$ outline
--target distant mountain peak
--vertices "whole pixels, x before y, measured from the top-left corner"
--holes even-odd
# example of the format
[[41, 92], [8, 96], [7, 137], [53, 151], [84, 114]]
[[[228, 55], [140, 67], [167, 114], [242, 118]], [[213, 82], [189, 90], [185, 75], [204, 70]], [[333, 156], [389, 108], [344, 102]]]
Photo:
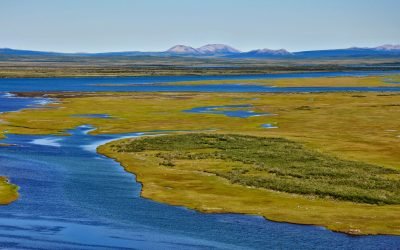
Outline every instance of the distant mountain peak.
[[398, 44], [399, 45], [385, 44], [387, 45], [383, 45], [375, 48], [375, 49], [380, 50], [389, 51], [396, 50], [400, 50], [400, 45]]
[[189, 46], [181, 45], [176, 45], [166, 51], [167, 53], [178, 54], [183, 54], [210, 55], [221, 55], [232, 54], [241, 53], [240, 51], [230, 46], [223, 44], [208, 44], [198, 48], [194, 48]]
[[273, 49], [263, 48], [265, 49], [261, 49], [253, 50], [239, 54], [238, 57], [245, 58], [269, 58], [284, 57], [291, 56], [294, 54], [284, 49], [272, 50]]
[[358, 50], [370, 50], [387, 51], [399, 51], [400, 49], [400, 45], [385, 44], [377, 47], [351, 47], [347, 49]]
[[258, 58], [262, 59], [275, 58], [337, 58], [346, 57], [344, 58], [358, 57], [372, 57], [370, 56], [381, 57], [400, 58], [400, 44], [396, 45], [388, 44], [376, 47], [358, 47], [334, 49], [317, 50], [290, 52], [284, 49], [275, 50], [266, 48], [243, 52], [224, 44], [208, 44], [199, 48], [195, 48], [184, 45], [176, 45], [165, 51], [157, 52], [126, 51], [118, 52], [84, 53], [74, 53], [52, 52], [42, 51], [22, 50], [6, 48], [0, 48], [0, 57], [15, 56], [82, 56], [89, 57], [100, 56], [104, 57], [109, 56], [122, 56], [126, 57], [141, 56], [160, 56], [165, 57], [172, 56], [195, 57], [209, 57], [232, 58]]
[[225, 54], [240, 53], [240, 51], [230, 46], [223, 44], [208, 44], [196, 49], [203, 54]]
[[192, 47], [183, 45], [176, 45], [165, 51], [169, 53], [186, 54], [198, 54], [199, 52], [199, 51]]
[[263, 48], [265, 49], [261, 49], [250, 51], [250, 53], [257, 54], [280, 55], [291, 55], [292, 53], [284, 49], [272, 50], [273, 49]]

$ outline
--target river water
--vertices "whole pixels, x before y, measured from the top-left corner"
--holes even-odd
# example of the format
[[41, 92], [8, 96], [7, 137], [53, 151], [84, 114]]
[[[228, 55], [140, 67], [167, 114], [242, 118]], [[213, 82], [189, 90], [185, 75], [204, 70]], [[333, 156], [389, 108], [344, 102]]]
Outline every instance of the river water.
[[[71, 136], [60, 137], [48, 135], [41, 136], [25, 135], [10, 135], [0, 142], [15, 145], [7, 147], [0, 147], [0, 174], [9, 177], [11, 181], [20, 187], [20, 199], [10, 205], [0, 207], [0, 247], [8, 249], [339, 249], [400, 249], [400, 237], [390, 236], [367, 236], [357, 237], [332, 232], [321, 227], [272, 222], [260, 217], [232, 214], [205, 214], [179, 207], [158, 203], [140, 197], [141, 184], [136, 182], [133, 174], [125, 172], [118, 163], [96, 153], [96, 146], [117, 138], [141, 136], [141, 133], [113, 135], [92, 135], [88, 134], [92, 127], [82, 126], [70, 131]], [[0, 97], [0, 111], [11, 111], [39, 105], [49, 100], [34, 98], [20, 99], [6, 94]]]
[[400, 71], [392, 71], [384, 72], [371, 71], [367, 72], [326, 72], [304, 73], [290, 73], [255, 75], [223, 76], [154, 76], [132, 77], [102, 77], [80, 78], [38, 78], [0, 79], [0, 92], [23, 92], [46, 91], [132, 91], [152, 92], [154, 91], [205, 92], [300, 92], [330, 92], [353, 91], [400, 91], [400, 87], [395, 86], [379, 87], [278, 87], [247, 85], [247, 84], [242, 85], [235, 82], [231, 84], [219, 85], [199, 85], [191, 86], [165, 85], [165, 83], [204, 80], [242, 80], [245, 84], [246, 80], [257, 79], [305, 78], [329, 77], [342, 76], [353, 76], [358, 77], [372, 75], [388, 75], [396, 73], [400, 73]]

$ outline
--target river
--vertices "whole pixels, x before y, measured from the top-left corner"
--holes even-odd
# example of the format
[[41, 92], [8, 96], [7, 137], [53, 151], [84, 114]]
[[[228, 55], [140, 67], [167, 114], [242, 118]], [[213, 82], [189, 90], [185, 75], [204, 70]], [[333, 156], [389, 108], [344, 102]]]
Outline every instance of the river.
[[[350, 236], [345, 234], [332, 232], [322, 227], [273, 222], [260, 217], [234, 214], [205, 214], [184, 208], [159, 203], [140, 197], [141, 184], [136, 182], [134, 174], [125, 172], [117, 162], [96, 153], [96, 147], [108, 141], [126, 137], [142, 136], [140, 133], [113, 135], [92, 135], [88, 134], [92, 127], [82, 126], [70, 131], [71, 136], [60, 137], [49, 135], [42, 136], [10, 134], [0, 142], [15, 146], [0, 147], [0, 174], [9, 177], [11, 181], [20, 187], [20, 199], [9, 205], [0, 207], [0, 246], [9, 249], [273, 249], [395, 249], [400, 247], [400, 237], [392, 236]], [[49, 99], [31, 98], [16, 98], [6, 94], [0, 98], [1, 111], [14, 111], [26, 107], [36, 107]], [[46, 81], [61, 81], [58, 79], [46, 79]], [[33, 81], [41, 82], [40, 78]]]

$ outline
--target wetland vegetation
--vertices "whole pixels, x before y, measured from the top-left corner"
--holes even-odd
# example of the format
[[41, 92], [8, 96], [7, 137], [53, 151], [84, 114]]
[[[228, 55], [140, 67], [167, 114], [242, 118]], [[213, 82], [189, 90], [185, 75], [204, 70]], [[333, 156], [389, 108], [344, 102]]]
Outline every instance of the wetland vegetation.
[[277, 87], [351, 87], [367, 87], [390, 86], [395, 86], [398, 82], [400, 75], [394, 74], [395, 75], [379, 76], [347, 77], [335, 77], [313, 78], [298, 78], [266, 79], [259, 79], [237, 80], [213, 80], [191, 81], [187, 81], [168, 83], [171, 85], [183, 85], [187, 86], [194, 85], [218, 85], [229, 84], [252, 85], [274, 86]]
[[[331, 198], [361, 203], [378, 204], [400, 204], [400, 171], [354, 161], [344, 160], [311, 150], [296, 142], [280, 138], [268, 138], [228, 134], [185, 134], [179, 135], [158, 136], [132, 140], [128, 143], [113, 145], [115, 151], [129, 153], [141, 153], [157, 159], [160, 165], [168, 167], [178, 167], [183, 164], [199, 164], [202, 172], [215, 174], [228, 180], [232, 183], [248, 186], [304, 195], [312, 195], [324, 198]], [[222, 161], [221, 166], [207, 165], [208, 161]]]
[[306, 59], [240, 59], [207, 57], [203, 58], [170, 56], [166, 57], [158, 56], [112, 56], [56, 55], [0, 55], [0, 78], [20, 78], [27, 77], [31, 78], [56, 77], [101, 77], [144, 76], [171, 76], [194, 75], [236, 75], [282, 73], [345, 71], [369, 71], [374, 70], [385, 71], [400, 70], [400, 63], [398, 58], [368, 58], [368, 64], [365, 64], [365, 59], [349, 58]]
[[[400, 139], [400, 95], [396, 93], [290, 93], [283, 94], [263, 93], [68, 93], [46, 93], [46, 97], [56, 98], [57, 102], [48, 105], [42, 109], [26, 109], [21, 111], [1, 114], [0, 130], [4, 133], [68, 135], [67, 130], [81, 125], [90, 124], [97, 128], [90, 133], [101, 134], [139, 132], [183, 131], [206, 132], [213, 138], [222, 138], [228, 134], [235, 138], [254, 138], [254, 143], [271, 143], [271, 147], [282, 150], [257, 155], [251, 144], [247, 150], [230, 148], [223, 150], [215, 148], [175, 151], [146, 150], [141, 152], [119, 152], [115, 150], [117, 145], [131, 143], [131, 140], [116, 141], [99, 148], [99, 152], [119, 161], [127, 171], [135, 173], [137, 180], [143, 183], [142, 196], [161, 202], [190, 208], [205, 212], [222, 213], [229, 212], [262, 215], [271, 220], [297, 223], [322, 225], [332, 230], [356, 234], [400, 234], [400, 208], [395, 190], [399, 180], [398, 176], [400, 157], [398, 143]], [[246, 106], [250, 112], [276, 114], [272, 116], [231, 117], [217, 114], [183, 112], [198, 107], [223, 106], [228, 105]], [[290, 152], [299, 152], [287, 158], [294, 162], [304, 158], [309, 165], [300, 163], [286, 164], [282, 157]], [[264, 129], [262, 124], [274, 124], [277, 129]], [[115, 119], [105, 119], [96, 115], [106, 114]], [[24, 96], [41, 96], [43, 93], [29, 93]], [[273, 160], [263, 158], [268, 155], [278, 157]], [[204, 159], [188, 159], [191, 157], [207, 157]], [[235, 158], [235, 154], [243, 156], [242, 160]], [[186, 138], [190, 141], [190, 135], [178, 135]], [[228, 147], [223, 142], [217, 147]], [[185, 141], [178, 140], [176, 146]], [[265, 160], [268, 164], [258, 164]]]

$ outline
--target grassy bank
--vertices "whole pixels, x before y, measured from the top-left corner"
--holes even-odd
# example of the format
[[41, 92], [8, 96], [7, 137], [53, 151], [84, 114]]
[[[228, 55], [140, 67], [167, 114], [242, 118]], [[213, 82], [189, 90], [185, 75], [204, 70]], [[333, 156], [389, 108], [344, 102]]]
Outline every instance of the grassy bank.
[[151, 157], [153, 161], [159, 162], [160, 166], [179, 168], [186, 165], [196, 165], [201, 172], [214, 174], [226, 179], [235, 184], [291, 193], [329, 198], [360, 203], [379, 204], [400, 204], [400, 171], [354, 161], [344, 160], [311, 150], [296, 142], [280, 138], [267, 138], [228, 134], [230, 135], [208, 134], [184, 134], [138, 139], [112, 146], [115, 152], [128, 154], [133, 153], [133, 157]]
[[8, 182], [8, 179], [5, 177], [0, 176], [0, 205], [5, 205], [10, 203], [14, 201], [18, 198], [18, 187]]
[[[98, 129], [91, 133], [118, 133], [159, 130], [216, 130], [221, 133], [229, 133], [281, 137], [303, 142], [313, 148], [351, 160], [358, 160], [387, 167], [400, 169], [400, 150], [398, 145], [400, 138], [400, 93], [348, 93], [278, 94], [266, 93], [260, 94], [234, 93], [113, 93], [55, 93], [48, 96], [59, 98], [60, 103], [48, 105], [53, 109], [30, 109], [15, 113], [5, 113], [0, 115], [0, 131], [23, 134], [65, 134], [65, 130], [84, 124], [91, 124]], [[216, 114], [195, 114], [181, 111], [204, 106], [239, 105], [253, 105], [248, 109], [264, 113], [270, 113], [270, 116], [255, 116], [244, 119]], [[100, 119], [75, 117], [80, 114], [109, 114], [114, 119]], [[278, 129], [265, 129], [260, 126], [266, 123], [272, 123], [279, 127]]]
[[[347, 188], [354, 190], [358, 187], [348, 182], [347, 187], [343, 183], [352, 179], [357, 182], [363, 181], [357, 177], [367, 177], [364, 184], [369, 185], [375, 170], [382, 171], [379, 177], [391, 183], [399, 183], [398, 174], [394, 174], [386, 169], [361, 163], [350, 163], [342, 160], [343, 165], [328, 169], [323, 166], [323, 160], [332, 160], [330, 156], [314, 153], [319, 156], [312, 161], [322, 164], [315, 166], [301, 178], [292, 176], [296, 171], [279, 176], [276, 171], [285, 171], [287, 167], [280, 168], [282, 162], [290, 165], [288, 167], [301, 168], [306, 172], [310, 170], [302, 159], [286, 162], [288, 148], [287, 145], [292, 143], [299, 150], [307, 155], [310, 151], [295, 143], [280, 139], [266, 139], [254, 137], [231, 135], [174, 135], [155, 138], [119, 140], [102, 146], [97, 151], [122, 163], [126, 171], [132, 172], [143, 185], [142, 196], [161, 202], [186, 207], [208, 213], [225, 213], [229, 212], [259, 215], [275, 221], [320, 225], [333, 230], [353, 234], [400, 234], [400, 205], [373, 205], [365, 203], [372, 200], [357, 198], [357, 203], [337, 200], [326, 197], [321, 199], [320, 194], [299, 195], [296, 188], [293, 193], [272, 191], [263, 184], [276, 184], [284, 180], [284, 186], [277, 185], [278, 189], [296, 186], [300, 190], [310, 182], [309, 178], [313, 179], [316, 190], [328, 184], [334, 190], [343, 189], [346, 199], [355, 199], [347, 196]], [[253, 162], [244, 163], [244, 159], [256, 159], [272, 153], [275, 157], [261, 167]], [[269, 182], [262, 181], [258, 184], [249, 185], [245, 180], [266, 178]], [[332, 177], [332, 172], [347, 174], [347, 171], [353, 171], [354, 176], [340, 176]], [[348, 164], [358, 164], [365, 168], [340, 169]], [[255, 141], [267, 145], [258, 149], [248, 144]], [[368, 196], [371, 194], [359, 186], [361, 193]], [[325, 183], [323, 176], [332, 181]], [[237, 142], [227, 144], [233, 140]], [[320, 176], [313, 176], [318, 172]], [[274, 152], [269, 151], [273, 148]]]
[[385, 76], [377, 76], [355, 77], [335, 77], [313, 78], [293, 78], [271, 79], [261, 79], [239, 80], [211, 80], [191, 81], [177, 82], [169, 83], [169, 85], [182, 85], [186, 86], [195, 85], [217, 85], [230, 84], [253, 85], [273, 86], [280, 87], [367, 87], [390, 86], [395, 86], [400, 84], [396, 83], [399, 81], [400, 77], [399, 75], [389, 75]]
[[[60, 102], [49, 105], [50, 109], [29, 109], [16, 113], [4, 113], [0, 115], [0, 131], [21, 134], [50, 134], [67, 135], [66, 130], [85, 124], [91, 124], [96, 127], [95, 134], [169, 130], [211, 131], [215, 134], [234, 134], [263, 137], [279, 137], [300, 143], [307, 149], [345, 161], [361, 162], [366, 165], [351, 165], [351, 174], [358, 166], [363, 170], [355, 188], [362, 193], [363, 188], [373, 184], [372, 192], [365, 195], [372, 197], [373, 203], [385, 204], [394, 202], [388, 195], [380, 196], [378, 190], [387, 190], [386, 178], [397, 178], [395, 172], [400, 170], [400, 149], [397, 145], [400, 141], [400, 93], [304, 93], [300, 94], [244, 93], [49, 93], [48, 96], [58, 98]], [[208, 173], [198, 170], [199, 164], [182, 164], [188, 159], [172, 160], [173, 167], [168, 167], [169, 161], [165, 161], [165, 166], [156, 161], [152, 162], [149, 157], [133, 158], [131, 153], [115, 152], [109, 146], [101, 148], [101, 152], [120, 161], [128, 171], [136, 173], [139, 181], [144, 183], [143, 196], [162, 202], [185, 206], [207, 212], [233, 212], [263, 215], [272, 220], [298, 223], [323, 225], [333, 230], [359, 234], [399, 234], [400, 206], [367, 204], [360, 197], [356, 200], [341, 198], [331, 199], [335, 195], [325, 193], [320, 196], [310, 191], [305, 195], [276, 188], [273, 190], [256, 187], [243, 177], [257, 171], [256, 167], [247, 173], [231, 171], [232, 178], [217, 169], [222, 159], [213, 159], [214, 172]], [[222, 105], [251, 105], [246, 109], [271, 115], [245, 118], [229, 117], [220, 114], [188, 113], [183, 111], [198, 107]], [[112, 119], [88, 118], [81, 114], [108, 114]], [[292, 170], [283, 169], [283, 172], [275, 171], [284, 180], [297, 177], [289, 175]], [[267, 129], [260, 126], [267, 123], [274, 124], [277, 129]], [[246, 181], [242, 184], [232, 181], [238, 177]], [[249, 165], [242, 162], [235, 162], [240, 166]], [[295, 172], [302, 177], [304, 172]], [[326, 187], [325, 192], [333, 191]], [[189, 169], [181, 169], [176, 166], [185, 167]], [[362, 179], [368, 180], [365, 184]]]

